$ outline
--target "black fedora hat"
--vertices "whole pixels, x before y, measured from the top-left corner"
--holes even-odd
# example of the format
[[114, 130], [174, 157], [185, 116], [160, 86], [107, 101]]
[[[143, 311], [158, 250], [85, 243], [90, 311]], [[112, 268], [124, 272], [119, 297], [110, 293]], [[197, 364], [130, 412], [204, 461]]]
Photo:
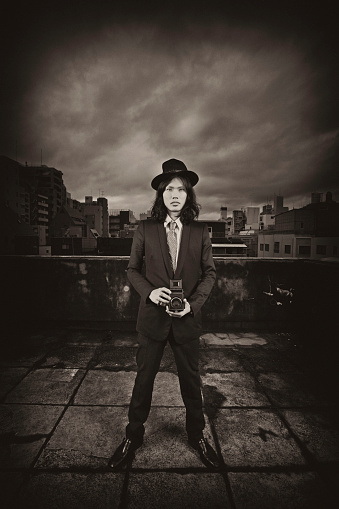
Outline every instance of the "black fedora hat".
[[164, 180], [182, 176], [187, 177], [190, 181], [193, 187], [195, 186], [199, 180], [198, 176], [195, 172], [188, 170], [186, 166], [182, 161], [175, 159], [171, 159], [166, 161], [162, 164], [163, 173], [157, 176], [152, 180], [151, 185], [153, 189], [157, 190], [160, 183]]

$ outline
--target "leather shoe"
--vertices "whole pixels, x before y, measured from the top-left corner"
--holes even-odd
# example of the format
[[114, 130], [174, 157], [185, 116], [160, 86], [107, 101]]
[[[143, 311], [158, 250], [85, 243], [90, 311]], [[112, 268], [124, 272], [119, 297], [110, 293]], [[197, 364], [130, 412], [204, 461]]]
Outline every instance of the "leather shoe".
[[198, 452], [203, 463], [210, 467], [217, 468], [220, 466], [217, 454], [211, 446], [206, 439], [203, 438], [199, 440], [194, 440], [188, 439], [188, 443]]
[[114, 453], [111, 459], [109, 460], [108, 465], [110, 468], [114, 468], [131, 458], [132, 458], [133, 454], [143, 443], [143, 439], [139, 439], [131, 440], [125, 437], [122, 442], [118, 447]]

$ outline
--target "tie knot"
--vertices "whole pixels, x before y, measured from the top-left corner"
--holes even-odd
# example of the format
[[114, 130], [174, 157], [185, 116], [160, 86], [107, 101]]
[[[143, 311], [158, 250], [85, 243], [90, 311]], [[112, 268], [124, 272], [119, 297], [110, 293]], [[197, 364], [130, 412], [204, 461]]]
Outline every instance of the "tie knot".
[[169, 229], [171, 230], [175, 230], [177, 226], [177, 223], [175, 221], [171, 221], [169, 225]]

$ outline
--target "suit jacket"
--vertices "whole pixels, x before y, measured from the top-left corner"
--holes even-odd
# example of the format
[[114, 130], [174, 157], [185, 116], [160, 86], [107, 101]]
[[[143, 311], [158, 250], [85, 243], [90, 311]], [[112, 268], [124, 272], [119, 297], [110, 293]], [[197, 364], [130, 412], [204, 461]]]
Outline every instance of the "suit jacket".
[[[212, 254], [212, 248], [206, 224], [194, 221], [188, 225], [183, 225], [177, 268], [174, 275], [171, 264], [164, 225], [152, 219], [141, 222], [134, 236], [127, 274], [129, 280], [141, 297], [137, 321], [137, 331], [142, 334], [155, 340], [162, 341], [166, 339], [172, 326], [174, 338], [179, 343], [185, 343], [198, 338], [201, 333], [201, 308], [209, 295], [214, 284], [216, 276], [216, 272]], [[160, 287], [169, 287], [169, 279], [182, 279], [184, 295], [190, 304], [194, 315], [188, 314], [181, 318], [172, 318], [165, 312], [165, 307], [154, 304], [149, 298], [151, 291]], [[145, 272], [143, 268], [143, 259], [145, 263]]]

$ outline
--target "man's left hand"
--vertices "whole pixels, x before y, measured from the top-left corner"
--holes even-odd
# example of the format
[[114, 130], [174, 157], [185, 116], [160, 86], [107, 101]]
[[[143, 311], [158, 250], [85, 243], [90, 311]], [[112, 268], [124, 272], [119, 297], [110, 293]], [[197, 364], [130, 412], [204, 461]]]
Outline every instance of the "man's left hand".
[[167, 305], [166, 307], [166, 311], [169, 316], [176, 318], [181, 318], [187, 314], [190, 313], [191, 309], [190, 305], [186, 299], [184, 299], [185, 306], [184, 310], [180, 311], [169, 311], [169, 307]]

